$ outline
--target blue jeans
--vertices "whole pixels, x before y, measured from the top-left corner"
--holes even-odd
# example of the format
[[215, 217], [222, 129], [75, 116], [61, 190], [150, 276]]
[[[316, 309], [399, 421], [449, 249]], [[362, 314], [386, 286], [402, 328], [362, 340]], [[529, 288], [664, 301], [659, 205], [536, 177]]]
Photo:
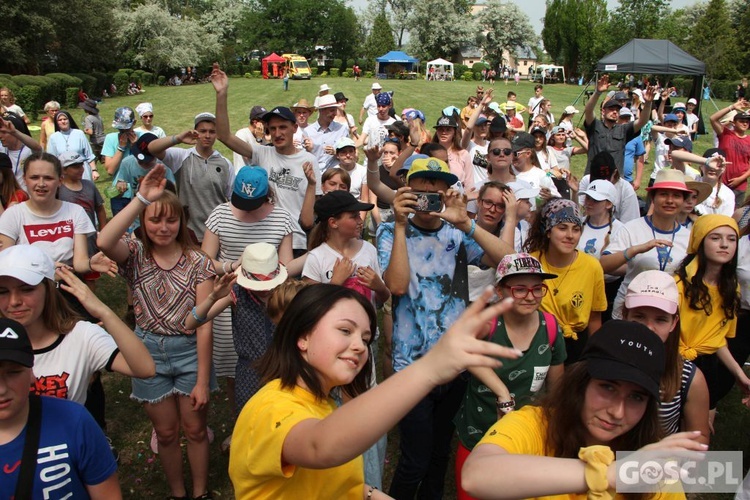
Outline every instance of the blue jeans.
[[416, 494], [418, 499], [441, 499], [443, 495], [444, 482], [451, 451], [451, 442], [455, 428], [453, 421], [465, 393], [466, 381], [460, 376], [449, 383], [436, 387], [409, 412], [399, 423], [400, 439], [400, 457], [389, 492], [391, 496], [398, 500], [413, 500]]

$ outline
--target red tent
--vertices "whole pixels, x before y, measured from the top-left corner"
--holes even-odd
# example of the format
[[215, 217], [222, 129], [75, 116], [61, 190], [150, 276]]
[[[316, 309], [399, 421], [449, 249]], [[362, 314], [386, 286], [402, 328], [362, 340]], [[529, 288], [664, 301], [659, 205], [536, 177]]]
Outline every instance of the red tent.
[[262, 75], [264, 79], [273, 78], [279, 78], [283, 76], [282, 71], [282, 67], [285, 63], [285, 59], [275, 53], [273, 53], [268, 56], [262, 59]]

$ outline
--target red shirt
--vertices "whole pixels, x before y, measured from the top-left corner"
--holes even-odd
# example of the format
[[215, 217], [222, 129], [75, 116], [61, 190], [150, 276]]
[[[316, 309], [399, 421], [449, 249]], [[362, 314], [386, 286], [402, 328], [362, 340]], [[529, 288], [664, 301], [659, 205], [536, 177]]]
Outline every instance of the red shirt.
[[[728, 184], [729, 180], [743, 175], [750, 167], [750, 133], [742, 137], [737, 135], [731, 130], [724, 128], [724, 130], [719, 136], [719, 148], [724, 150], [726, 154], [726, 160], [731, 163], [726, 168], [723, 178], [723, 183]], [[745, 191], [747, 186], [747, 180], [735, 188], [741, 191]]]

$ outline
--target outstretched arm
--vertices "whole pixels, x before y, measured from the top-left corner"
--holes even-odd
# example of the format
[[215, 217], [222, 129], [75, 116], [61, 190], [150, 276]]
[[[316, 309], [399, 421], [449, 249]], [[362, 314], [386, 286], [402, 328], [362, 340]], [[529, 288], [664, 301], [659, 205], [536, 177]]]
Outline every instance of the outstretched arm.
[[595, 121], [595, 112], [599, 97], [603, 92], [607, 91], [609, 84], [609, 76], [605, 73], [599, 80], [596, 85], [596, 88], [594, 92], [588, 100], [584, 109], [584, 122], [587, 127]]
[[225, 145], [235, 152], [247, 158], [252, 158], [253, 154], [253, 150], [252, 146], [231, 133], [229, 120], [227, 103], [228, 97], [228, 78], [225, 72], [220, 69], [218, 64], [214, 63], [212, 72], [210, 78], [216, 92], [216, 122], [217, 138]]

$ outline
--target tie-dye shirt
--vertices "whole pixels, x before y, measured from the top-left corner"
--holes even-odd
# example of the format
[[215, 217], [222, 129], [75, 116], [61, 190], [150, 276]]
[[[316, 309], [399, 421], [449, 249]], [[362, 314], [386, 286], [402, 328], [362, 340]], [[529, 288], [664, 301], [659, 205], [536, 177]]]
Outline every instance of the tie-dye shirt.
[[[485, 252], [476, 242], [451, 224], [444, 222], [437, 230], [427, 230], [416, 226], [410, 222], [406, 229], [406, 243], [409, 257], [410, 281], [407, 295], [393, 297], [394, 330], [393, 335], [393, 370], [401, 370], [425, 354], [458, 318], [468, 304], [468, 264], [478, 265]], [[393, 241], [394, 222], [380, 224], [377, 234], [377, 244], [380, 266], [384, 273], [390, 263]]]

